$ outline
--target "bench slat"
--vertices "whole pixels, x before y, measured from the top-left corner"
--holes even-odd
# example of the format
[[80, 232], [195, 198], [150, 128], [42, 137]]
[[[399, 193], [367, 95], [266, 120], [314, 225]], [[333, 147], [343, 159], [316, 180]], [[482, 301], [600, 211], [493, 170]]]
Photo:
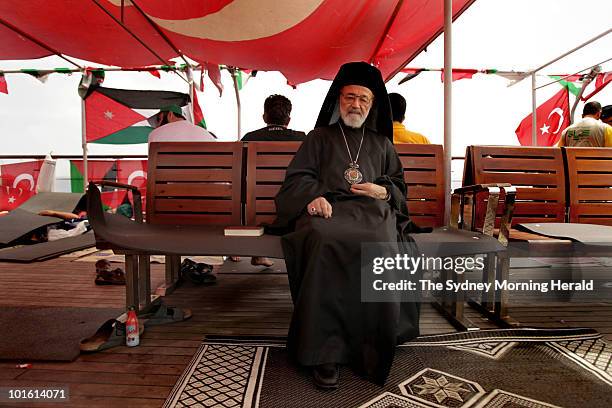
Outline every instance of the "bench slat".
[[196, 199], [171, 199], [157, 198], [155, 201], [155, 210], [161, 212], [183, 212], [187, 211], [194, 212], [209, 212], [230, 213], [232, 208], [232, 204], [231, 200], [218, 200]]
[[497, 170], [520, 170], [521, 172], [536, 171], [543, 171], [550, 172], [553, 168], [554, 164], [554, 160], [550, 159], [530, 158], [494, 158], [484, 157], [482, 160], [482, 167], [484, 171]]
[[154, 196], [194, 197], [231, 197], [233, 190], [231, 184], [213, 183], [173, 183], [171, 184], [156, 184], [154, 190]]
[[612, 186], [612, 174], [605, 175], [599, 174], [582, 174], [578, 173], [576, 176], [577, 184], [578, 185], [575, 187], [582, 188], [582, 186]]
[[264, 200], [258, 199], [256, 202], [256, 209], [257, 213], [276, 213], [276, 208], [274, 200]]
[[198, 155], [194, 154], [189, 154], [187, 155], [159, 155], [157, 161], [157, 167], [187, 167], [208, 166], [231, 167], [233, 159], [231, 155], [212, 155], [202, 154]]
[[156, 181], [168, 182], [173, 181], [195, 182], [204, 181], [227, 182], [232, 181], [232, 169], [200, 169], [186, 168], [184, 169], [156, 169]]
[[431, 169], [435, 170], [436, 166], [437, 158], [433, 156], [400, 156], [400, 160], [404, 169], [412, 168], [427, 169]]
[[259, 184], [255, 186], [254, 191], [256, 198], [265, 197], [269, 197], [274, 198], [277, 194], [281, 187], [281, 184], [273, 185], [263, 185]]
[[404, 171], [404, 179], [407, 184], [427, 184], [436, 185], [438, 180], [438, 176], [436, 172], [430, 171]]
[[612, 217], [612, 203], [581, 203], [574, 206], [572, 209], [582, 216], [583, 215], [587, 216], [598, 215]]
[[581, 188], [577, 189], [576, 196], [575, 198], [580, 201], [584, 200], [601, 201], [612, 201], [612, 189], [608, 186], [602, 186], [598, 188]]
[[488, 183], [501, 183], [503, 182], [512, 184], [514, 186], [524, 186], [528, 185], [541, 186], [547, 185], [548, 186], [558, 186], [562, 185], [559, 179], [559, 175], [555, 174], [527, 173], [515, 173], [493, 172], [481, 173], [477, 179], [477, 184]]
[[409, 211], [409, 214], [424, 214], [428, 214], [433, 215], [437, 214], [441, 207], [439, 202], [435, 201], [408, 201], [407, 203]]
[[295, 155], [259, 155], [257, 158], [257, 168], [266, 167], [280, 167], [286, 169], [290, 163], [294, 156]]
[[237, 226], [233, 220], [233, 216], [228, 214], [188, 214], [172, 213], [164, 214], [163, 212], [155, 222], [156, 224], [167, 225], [209, 225], [232, 226]]
[[259, 167], [256, 171], [256, 178], [258, 182], [283, 182], [285, 177], [286, 169], [281, 170], [259, 169]]

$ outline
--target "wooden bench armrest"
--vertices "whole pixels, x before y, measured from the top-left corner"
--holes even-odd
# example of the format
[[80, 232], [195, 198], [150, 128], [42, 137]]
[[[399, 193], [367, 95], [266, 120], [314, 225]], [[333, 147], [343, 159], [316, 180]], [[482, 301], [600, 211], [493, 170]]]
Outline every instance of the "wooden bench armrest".
[[92, 181], [92, 183], [102, 186], [121, 188], [129, 190], [132, 192], [134, 199], [134, 217], [137, 222], [141, 223], [143, 222], [142, 211], [142, 199], [141, 194], [138, 187], [132, 185], [111, 181]]
[[[509, 232], [516, 198], [516, 188], [508, 183], [493, 183], [489, 184], [479, 184], [461, 187], [454, 190], [451, 199], [451, 214], [450, 223], [452, 227], [473, 230], [474, 226], [475, 211], [476, 207], [474, 198], [477, 193], [484, 193], [488, 194], [487, 205], [482, 233], [486, 235], [492, 236], [494, 232], [495, 220], [500, 197], [504, 196], [504, 208], [500, 226], [498, 239], [502, 244], [507, 245], [509, 236]], [[472, 205], [472, 218], [467, 225], [464, 216], [464, 208], [467, 203]]]

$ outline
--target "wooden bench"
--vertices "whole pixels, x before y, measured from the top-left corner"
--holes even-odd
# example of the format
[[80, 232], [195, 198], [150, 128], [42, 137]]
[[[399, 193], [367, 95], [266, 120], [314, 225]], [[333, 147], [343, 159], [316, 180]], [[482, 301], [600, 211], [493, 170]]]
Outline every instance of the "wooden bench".
[[404, 168], [404, 177], [407, 187], [407, 205], [412, 220], [418, 225], [424, 227], [440, 227], [444, 225], [445, 198], [445, 187], [443, 146], [439, 145], [397, 144], [395, 147]]
[[563, 149], [565, 155], [567, 170], [568, 190], [569, 222], [612, 225], [612, 148], [594, 148], [568, 147]]
[[[152, 143], [150, 147], [147, 192], [147, 223], [139, 222], [140, 208], [135, 208], [137, 219], [133, 221], [119, 215], [103, 213], [98, 189], [91, 184], [88, 193], [88, 211], [98, 244], [126, 256], [126, 270], [128, 279], [126, 303], [144, 308], [149, 305], [149, 255], [166, 255], [166, 282], [168, 291], [178, 279], [180, 255], [229, 255], [283, 257], [279, 236], [266, 235], [259, 237], [225, 237], [222, 228], [227, 225], [256, 225], [273, 220], [276, 211], [273, 199], [284, 179], [286, 168], [300, 143], [251, 142], [246, 145], [246, 156], [241, 142], [167, 142]], [[408, 196], [408, 205], [420, 209], [419, 216], [435, 225], [441, 225], [442, 214], [434, 214], [435, 208], [444, 209], [441, 146], [407, 145], [400, 147], [402, 159], [407, 165], [406, 176], [420, 172], [429, 172], [412, 185], [413, 194]], [[415, 241], [439, 243], [444, 241], [467, 244], [477, 253], [495, 254], [505, 249], [499, 241], [476, 232], [443, 228], [431, 234], [416, 234]], [[449, 303], [449, 315], [459, 322], [462, 318], [463, 300]], [[462, 189], [459, 195], [463, 198], [473, 192], [487, 191], [487, 186]], [[134, 202], [138, 203], [138, 188], [112, 183], [132, 190], [136, 195]], [[462, 223], [454, 223], [460, 228], [471, 230], [464, 217]], [[491, 194], [499, 196], [500, 189], [495, 187]], [[243, 202], [246, 210], [243, 218], [241, 209]], [[463, 208], [461, 199], [454, 202]], [[488, 216], [494, 218], [494, 209]]]
[[[533, 147], [480, 146], [469, 146], [466, 150], [463, 185], [495, 183], [504, 183], [509, 184], [516, 188], [516, 200], [512, 220], [512, 225], [523, 223], [542, 222], [565, 222], [565, 200], [566, 196], [565, 177], [565, 170], [561, 148]], [[545, 238], [511, 228], [509, 239], [514, 240], [545, 240]], [[498, 226], [501, 213], [497, 215], [496, 226]]]
[[302, 142], [247, 142], [246, 178], [246, 199], [245, 203], [246, 225], [255, 226], [267, 223], [272, 223], [276, 217], [276, 209], [274, 199], [284, 180], [287, 167], [300, 146]]
[[148, 171], [146, 223], [142, 223], [138, 188], [117, 183], [102, 182], [98, 184], [127, 188], [135, 194], [135, 222], [119, 215], [102, 212], [99, 190], [92, 184], [88, 191], [88, 214], [95, 233], [98, 247], [111, 249], [118, 254], [124, 254], [126, 258], [127, 293], [126, 304], [146, 309], [150, 303], [149, 255], [166, 255], [166, 283], [161, 292], [170, 292], [178, 279], [181, 255], [233, 255], [282, 257], [279, 237], [271, 236], [252, 238], [223, 236], [223, 227], [242, 225], [242, 175], [243, 147], [241, 142], [167, 142], [150, 144]]

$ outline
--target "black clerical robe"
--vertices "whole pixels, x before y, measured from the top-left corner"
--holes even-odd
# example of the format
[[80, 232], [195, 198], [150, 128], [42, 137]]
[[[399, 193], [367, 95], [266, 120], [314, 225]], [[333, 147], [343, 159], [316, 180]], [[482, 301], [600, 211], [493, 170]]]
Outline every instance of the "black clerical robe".
[[[350, 192], [350, 186], [343, 175], [350, 161], [346, 146], [338, 123], [326, 127], [317, 128], [310, 132], [288, 168], [284, 184], [276, 197], [277, 219], [273, 227], [286, 229], [282, 241], [294, 307], [288, 340], [288, 347], [291, 354], [300, 364], [309, 366], [327, 363], [349, 364], [356, 372], [380, 383], [384, 382], [391, 366], [396, 344], [418, 336], [419, 304], [402, 302], [367, 303], [360, 301], [361, 242], [405, 242], [412, 225], [409, 219], [405, 202], [406, 192], [401, 163], [391, 141], [366, 128], [358, 162], [365, 182], [372, 182], [387, 187], [392, 196], [389, 201], [356, 195]], [[324, 196], [333, 206], [333, 215], [330, 219], [308, 215], [306, 205], [318, 196]], [[357, 153], [363, 129], [344, 128], [353, 159]]]

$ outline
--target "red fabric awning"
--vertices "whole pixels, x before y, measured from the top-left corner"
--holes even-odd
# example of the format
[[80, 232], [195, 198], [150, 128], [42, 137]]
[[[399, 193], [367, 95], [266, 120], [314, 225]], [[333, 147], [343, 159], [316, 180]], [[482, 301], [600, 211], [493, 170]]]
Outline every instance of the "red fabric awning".
[[[318, 0], [285, 1], [271, 0], [123, 0], [105, 0], [68, 0], [52, 2], [47, 0], [0, 1], [0, 59], [28, 59], [51, 55], [54, 51], [101, 64], [127, 67], [160, 64], [176, 56], [175, 48], [200, 63], [208, 62], [252, 69], [281, 71], [293, 85], [317, 78], [332, 79], [341, 64], [350, 61], [367, 61], [379, 67], [386, 79], [391, 77], [443, 31], [443, 2], [439, 0], [388, 0], [370, 1]], [[456, 19], [474, 0], [455, 0], [453, 14]]]

